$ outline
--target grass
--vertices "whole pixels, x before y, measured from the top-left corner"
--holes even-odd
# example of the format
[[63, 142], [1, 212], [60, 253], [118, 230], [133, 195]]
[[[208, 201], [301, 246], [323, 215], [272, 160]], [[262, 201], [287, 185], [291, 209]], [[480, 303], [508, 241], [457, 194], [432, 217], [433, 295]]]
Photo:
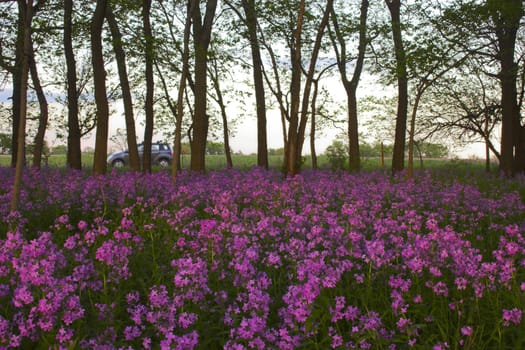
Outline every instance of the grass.
[[[425, 169], [445, 168], [449, 171], [453, 171], [457, 173], [467, 173], [484, 169], [484, 161], [480, 160], [464, 159], [424, 159], [423, 164]], [[257, 157], [255, 154], [245, 155], [234, 154], [232, 157], [234, 168], [242, 170], [248, 170], [254, 167], [257, 163]], [[361, 159], [361, 168], [366, 171], [370, 171], [384, 168], [390, 170], [391, 162], [390, 158], [385, 159], [385, 165], [382, 166], [380, 158], [375, 157]], [[208, 170], [218, 170], [226, 168], [226, 159], [224, 155], [208, 155], [206, 158], [206, 165]], [[49, 157], [47, 164], [51, 167], [66, 167], [66, 154], [54, 154]], [[283, 160], [283, 155], [273, 155], [269, 157], [269, 165], [270, 169], [280, 170], [282, 166]], [[87, 170], [92, 168], [93, 160], [93, 153], [82, 153], [82, 160], [83, 168]], [[318, 155], [318, 167], [321, 169], [330, 169], [331, 165], [327, 156], [323, 155]], [[182, 169], [189, 169], [191, 156], [187, 155], [182, 155]], [[11, 159], [9, 155], [0, 155], [0, 166], [9, 166]], [[304, 159], [303, 169], [311, 169], [311, 156], [305, 156]], [[415, 170], [420, 169], [420, 163], [418, 159], [414, 164]], [[496, 170], [496, 165], [492, 167]]]

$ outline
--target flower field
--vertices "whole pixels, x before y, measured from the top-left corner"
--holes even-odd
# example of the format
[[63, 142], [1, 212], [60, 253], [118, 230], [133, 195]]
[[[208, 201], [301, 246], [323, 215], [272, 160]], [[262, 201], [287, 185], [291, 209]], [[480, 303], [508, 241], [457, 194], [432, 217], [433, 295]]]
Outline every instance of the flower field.
[[0, 167], [0, 327], [0, 348], [49, 349], [463, 349], [525, 349], [525, 177], [508, 180], [481, 174], [456, 177], [443, 171], [422, 172], [413, 179], [376, 172], [357, 174], [307, 171], [292, 179], [284, 179], [280, 173], [255, 169], [248, 171], [218, 171], [203, 175], [183, 173], [174, 184], [166, 173], [144, 175], [125, 172], [96, 177], [82, 173], [54, 169], [26, 170], [19, 213], [8, 213], [14, 171]]

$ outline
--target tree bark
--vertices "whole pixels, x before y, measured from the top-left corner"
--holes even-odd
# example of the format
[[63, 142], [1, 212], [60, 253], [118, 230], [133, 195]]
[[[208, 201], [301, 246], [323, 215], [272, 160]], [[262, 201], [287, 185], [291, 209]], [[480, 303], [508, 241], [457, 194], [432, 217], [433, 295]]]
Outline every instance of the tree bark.
[[187, 78], [189, 74], [189, 44], [192, 16], [195, 6], [198, 5], [196, 0], [188, 0], [187, 7], [187, 12], [184, 31], [183, 41], [182, 70], [180, 79], [177, 103], [176, 126], [175, 130], [174, 151], [174, 162], [172, 170], [172, 174], [174, 178], [177, 176], [178, 172], [181, 168], [181, 157], [182, 123], [184, 111], [183, 104]]
[[111, 5], [109, 4], [106, 11], [106, 16], [110, 29], [112, 37], [112, 41], [116, 59], [122, 95], [124, 109], [126, 129], [127, 141], [129, 156], [130, 168], [136, 171], [140, 171], [140, 161], [137, 146], [135, 123], [133, 109], [133, 104], [127, 71], [126, 58], [125, 52], [122, 46], [122, 36], [113, 12]]
[[[22, 0], [17, 0], [18, 8], [17, 35], [15, 53], [15, 64], [12, 68], [13, 91], [12, 94], [12, 125], [11, 148], [11, 166], [15, 169], [18, 159], [18, 138], [20, 125], [21, 105], [20, 99], [22, 92], [22, 65], [20, 64], [23, 60], [24, 52], [24, 32], [26, 9], [26, 2]], [[25, 149], [21, 156], [25, 162]]]
[[97, 0], [96, 6], [91, 23], [91, 45], [95, 98], [97, 109], [96, 135], [94, 161], [93, 166], [93, 171], [94, 175], [106, 174], [107, 169], [107, 165], [106, 161], [108, 144], [108, 129], [109, 109], [105, 81], [106, 72], [104, 66], [103, 51], [101, 34], [107, 5], [107, 0]]
[[144, 173], [151, 173], [151, 153], [154, 122], [154, 85], [153, 68], [154, 52], [153, 37], [150, 20], [150, 12], [152, 0], [143, 0], [142, 14], [143, 24], [143, 31], [145, 43], [145, 70], [146, 88], [145, 111], [145, 123], [143, 157], [142, 168]]
[[73, 49], [73, 26], [72, 22], [73, 4], [73, 0], [64, 0], [64, 23], [63, 42], [66, 62], [67, 76], [67, 91], [68, 113], [68, 125], [67, 148], [67, 164], [70, 168], [79, 170], [82, 168], [81, 151], [81, 133], [79, 119], [78, 97], [77, 84], [77, 77], [75, 57]]
[[288, 142], [285, 148], [285, 164], [287, 175], [293, 176], [300, 172], [300, 164], [297, 164], [297, 160], [301, 155], [297, 155], [298, 147], [299, 106], [300, 105], [301, 83], [301, 51], [302, 41], [301, 37], [305, 10], [305, 0], [301, 0], [298, 11], [293, 45], [290, 49], [291, 53], [291, 65], [292, 69], [291, 86], [291, 94], [288, 135]]
[[24, 1], [19, 1], [19, 5], [23, 2], [25, 6], [19, 6], [19, 9], [25, 10], [22, 14], [23, 20], [23, 49], [20, 64], [20, 105], [18, 118], [19, 122], [17, 140], [17, 149], [18, 157], [16, 158], [15, 175], [10, 209], [14, 212], [18, 209], [22, 180], [22, 173], [24, 165], [25, 141], [25, 132], [27, 108], [27, 95], [29, 68], [29, 61], [31, 54], [30, 42], [31, 38], [31, 26], [33, 15], [33, 0], [27, 0], [27, 3]]
[[252, 57], [253, 71], [257, 116], [257, 165], [268, 170], [267, 128], [266, 110], [264, 84], [262, 69], [262, 62], [259, 41], [257, 34], [257, 17], [255, 0], [242, 0], [242, 4], [246, 17], [246, 22]]
[[317, 158], [315, 143], [316, 135], [316, 115], [317, 111], [316, 108], [316, 104], [318, 92], [318, 85], [319, 81], [317, 79], [313, 81], [314, 87], [311, 103], [311, 117], [310, 140], [311, 164], [313, 169], [318, 169], [318, 165]]
[[233, 163], [231, 155], [231, 150], [229, 140], [229, 134], [228, 121], [225, 104], [220, 86], [220, 80], [219, 82], [218, 72], [217, 59], [214, 57], [211, 62], [213, 67], [210, 71], [210, 79], [212, 80], [214, 89], [216, 94], [216, 101], [219, 107], [221, 114], [223, 125], [223, 132], [224, 148], [227, 166], [228, 170], [229, 169], [233, 168]]
[[412, 108], [412, 112], [410, 120], [409, 136], [408, 153], [408, 158], [407, 177], [412, 178], [413, 176], [413, 166], [414, 148], [415, 140], [414, 142], [415, 130], [415, 125], [417, 110], [422, 96], [425, 89], [418, 89], [416, 95], [413, 107]]
[[310, 101], [311, 88], [313, 83], [315, 70], [317, 65], [317, 59], [320, 51], [325, 29], [328, 23], [333, 4], [333, 0], [327, 0], [325, 9], [320, 23], [318, 29], [311, 55], [309, 68], [306, 75], [306, 79], [302, 99], [302, 103], [297, 138], [296, 164], [301, 165], [301, 156], [305, 138], [305, 134], [308, 117], [308, 108]]
[[207, 81], [208, 49], [210, 41], [213, 22], [217, 5], [217, 0], [207, 0], [206, 5], [206, 11], [203, 21], [199, 5], [193, 8], [193, 27], [195, 58], [195, 75], [194, 110], [193, 133], [193, 141], [191, 144], [191, 157], [190, 170], [198, 172], [205, 172], [205, 162], [206, 144], [209, 124], [207, 112]]
[[[367, 25], [369, 2], [368, 0], [362, 0], [360, 10], [360, 18], [359, 37], [358, 54], [352, 78], [347, 77], [346, 65], [348, 60], [345, 40], [340, 30], [336, 13], [332, 10], [332, 20], [335, 36], [332, 35], [332, 43], [336, 52], [338, 67], [347, 96], [348, 120], [348, 127], [347, 131], [349, 143], [349, 169], [352, 171], [360, 171], [360, 159], [358, 126], [357, 103], [357, 90], [364, 63], [367, 41]], [[336, 48], [338, 43], [340, 51]]]
[[498, 51], [497, 58], [500, 64], [500, 69], [499, 78], [501, 85], [502, 118], [501, 135], [501, 151], [500, 170], [507, 176], [513, 175], [520, 167], [525, 167], [525, 165], [517, 162], [524, 162], [525, 152], [521, 143], [521, 130], [520, 113], [517, 102], [517, 90], [516, 86], [517, 74], [517, 65], [514, 59], [516, 39], [520, 21], [523, 15], [523, 2], [520, 0], [510, 0], [506, 1], [494, 0], [486, 0], [495, 26], [498, 45]]
[[[491, 168], [490, 159], [490, 149], [489, 145], [487, 141], [485, 141], [485, 169], [487, 173], [490, 173]], [[488, 118], [486, 118], [484, 128], [485, 126], [485, 130], [488, 130]]]
[[403, 44], [401, 26], [400, 12], [401, 0], [385, 0], [391, 16], [391, 26], [395, 52], [396, 62], [396, 69], [398, 88], [398, 99], [396, 123], [392, 165], [392, 171], [397, 172], [404, 169], [404, 155], [405, 151], [408, 105], [408, 80], [406, 64], [406, 56]]
[[33, 167], [40, 168], [41, 166], [42, 155], [44, 150], [45, 140], [45, 136], [48, 120], [48, 104], [39, 77], [37, 67], [34, 56], [34, 49], [32, 41], [30, 36], [30, 47], [29, 68], [34, 88], [36, 92], [40, 111], [38, 129], [34, 139], [33, 162]]

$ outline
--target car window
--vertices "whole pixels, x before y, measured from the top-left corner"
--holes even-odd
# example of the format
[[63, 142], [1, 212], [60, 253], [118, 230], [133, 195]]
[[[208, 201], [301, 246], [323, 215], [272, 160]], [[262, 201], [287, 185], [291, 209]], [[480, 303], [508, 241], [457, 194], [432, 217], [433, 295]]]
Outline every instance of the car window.
[[152, 144], [152, 152], [158, 152], [159, 150], [159, 145], [157, 144]]
[[141, 144], [139, 145], [138, 146], [138, 152], [142, 153], [144, 148], [145, 147]]

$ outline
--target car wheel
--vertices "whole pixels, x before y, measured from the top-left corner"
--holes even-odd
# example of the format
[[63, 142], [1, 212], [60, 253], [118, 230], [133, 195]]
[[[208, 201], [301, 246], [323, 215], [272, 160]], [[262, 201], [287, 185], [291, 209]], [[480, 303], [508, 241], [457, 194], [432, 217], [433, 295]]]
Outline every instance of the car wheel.
[[164, 159], [164, 158], [159, 160], [159, 166], [163, 168], [165, 168], [169, 166], [169, 162], [168, 159]]
[[117, 159], [112, 162], [112, 166], [118, 168], [122, 168], [124, 165], [124, 161], [120, 159]]

